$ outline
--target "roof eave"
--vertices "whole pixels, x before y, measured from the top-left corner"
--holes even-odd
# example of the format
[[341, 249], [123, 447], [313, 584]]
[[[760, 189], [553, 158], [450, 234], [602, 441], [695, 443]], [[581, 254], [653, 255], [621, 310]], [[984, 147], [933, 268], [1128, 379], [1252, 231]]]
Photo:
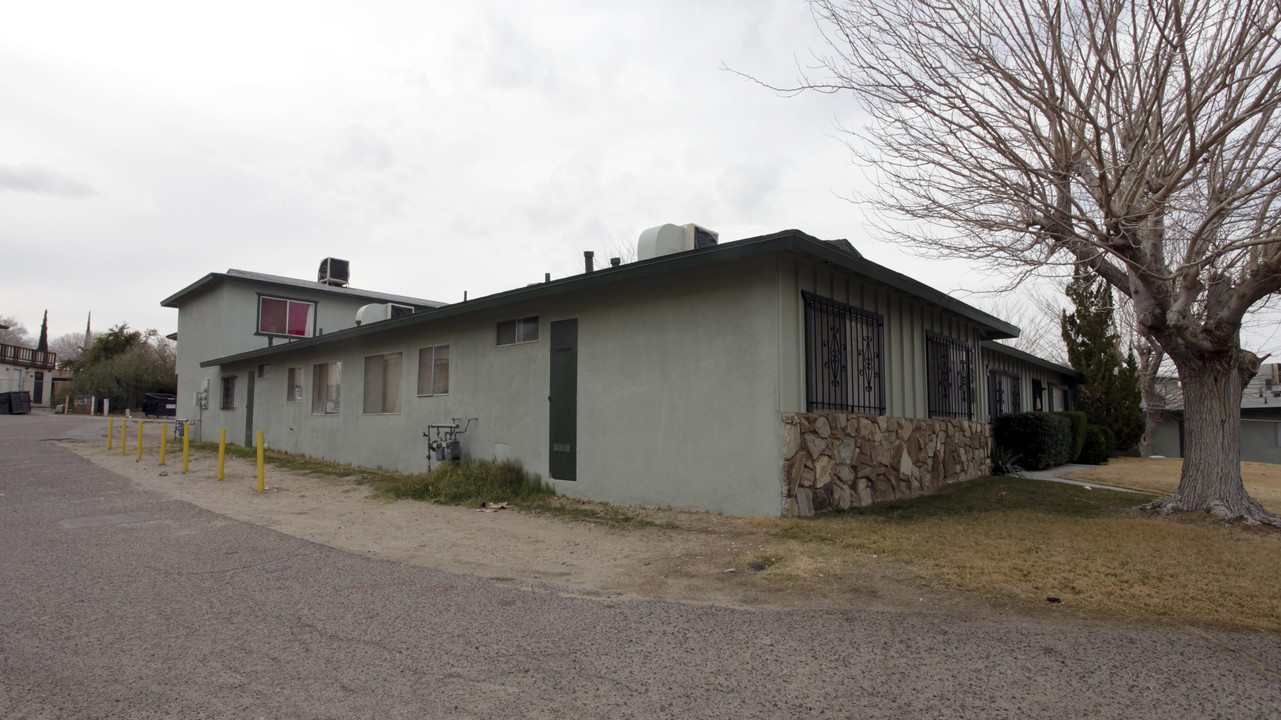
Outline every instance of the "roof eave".
[[1084, 378], [1081, 373], [1073, 369], [1009, 346], [990, 341], [985, 341], [980, 344], [982, 348], [1010, 356], [1077, 379]]
[[799, 230], [789, 229], [766, 235], [700, 249], [658, 257], [544, 282], [419, 312], [403, 317], [336, 331], [323, 335], [204, 361], [200, 366], [207, 367], [233, 363], [344, 340], [415, 324], [433, 321], [571, 291], [589, 289], [624, 281], [643, 278], [776, 252], [791, 251], [810, 255], [853, 271], [906, 293], [937, 304], [978, 324], [983, 331], [984, 338], [1010, 338], [1019, 336], [1018, 328], [913, 279], [858, 256], [852, 255]]

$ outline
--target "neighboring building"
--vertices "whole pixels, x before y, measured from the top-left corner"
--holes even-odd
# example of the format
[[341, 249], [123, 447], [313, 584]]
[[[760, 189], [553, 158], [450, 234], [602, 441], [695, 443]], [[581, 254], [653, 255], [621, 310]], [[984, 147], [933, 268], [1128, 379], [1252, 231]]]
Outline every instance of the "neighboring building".
[[0, 393], [28, 391], [31, 405], [48, 407], [51, 403], [53, 395], [52, 388], [53, 374], [56, 364], [56, 354], [18, 346], [0, 344]]
[[[1244, 388], [1241, 404], [1241, 461], [1281, 464], [1281, 364], [1263, 364], [1256, 375]], [[1166, 378], [1164, 394], [1167, 406], [1161, 411], [1155, 435], [1153, 453], [1164, 457], [1184, 457], [1184, 417], [1181, 392], [1178, 388], [1177, 380]]]
[[[258, 429], [272, 448], [343, 462], [419, 473], [428, 469], [426, 431], [430, 425], [472, 421], [460, 439], [468, 456], [518, 459], [566, 495], [615, 503], [699, 509], [754, 516], [801, 514], [917, 494], [988, 472], [990, 377], [1012, 378], [1025, 409], [1050, 402], [1066, 384], [1064, 368], [985, 341], [1018, 336], [1018, 328], [901, 274], [866, 260], [847, 241], [821, 241], [794, 230], [723, 244], [701, 228], [667, 225], [643, 233], [639, 261], [448, 305], [237, 271], [207, 276], [161, 303], [179, 309], [179, 416], [203, 420], [205, 438], [219, 427], [248, 445]], [[413, 306], [413, 314], [355, 325], [357, 308], [369, 301]], [[207, 409], [196, 406], [197, 393], [207, 390]]]
[[[225, 273], [211, 273], [162, 301], [162, 306], [179, 309], [177, 340], [178, 417], [194, 421], [198, 439], [203, 436], [202, 427], [212, 405], [215, 427], [227, 427], [222, 411], [230, 403], [246, 417], [252, 417], [252, 406], [235, 405], [234, 398], [255, 398], [256, 373], [234, 376], [201, 370], [201, 363], [210, 358], [264, 348], [271, 348], [357, 326], [357, 312], [366, 305], [377, 305], [379, 311], [410, 312], [440, 307], [438, 302], [346, 287], [346, 272], [328, 273], [329, 265], [322, 265], [323, 280], [311, 282], [273, 275], [230, 269]], [[245, 428], [244, 443], [251, 446], [252, 422]], [[230, 435], [234, 443], [239, 436]]]

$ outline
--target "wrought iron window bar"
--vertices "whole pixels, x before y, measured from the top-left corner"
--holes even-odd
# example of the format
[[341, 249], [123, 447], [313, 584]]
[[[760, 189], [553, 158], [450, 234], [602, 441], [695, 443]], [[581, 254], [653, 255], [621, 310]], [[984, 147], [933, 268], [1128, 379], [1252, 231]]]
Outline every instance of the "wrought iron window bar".
[[839, 412], [883, 415], [886, 407], [883, 362], [884, 323], [881, 315], [808, 292], [801, 292], [805, 304], [806, 398], [807, 412]]
[[968, 343], [936, 332], [926, 331], [925, 337], [927, 368], [928, 409], [930, 417], [973, 418], [972, 387], [972, 349]]

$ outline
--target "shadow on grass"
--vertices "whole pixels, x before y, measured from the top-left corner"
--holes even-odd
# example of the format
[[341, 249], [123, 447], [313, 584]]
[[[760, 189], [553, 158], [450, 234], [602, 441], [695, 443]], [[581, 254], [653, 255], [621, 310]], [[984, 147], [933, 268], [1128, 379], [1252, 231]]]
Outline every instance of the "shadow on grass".
[[877, 517], [893, 521], [912, 521], [1014, 511], [1027, 511], [1067, 517], [1093, 517], [1132, 509], [1148, 502], [1155, 496], [1083, 487], [1072, 484], [1005, 476], [991, 476], [950, 486], [935, 494], [874, 504], [870, 506], [829, 513], [826, 517]]

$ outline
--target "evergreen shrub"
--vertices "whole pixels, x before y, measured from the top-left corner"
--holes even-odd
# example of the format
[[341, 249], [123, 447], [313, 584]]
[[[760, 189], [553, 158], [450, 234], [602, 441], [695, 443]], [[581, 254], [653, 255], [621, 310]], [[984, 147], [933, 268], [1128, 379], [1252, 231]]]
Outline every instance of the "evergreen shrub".
[[994, 440], [997, 449], [1002, 452], [1016, 453], [1022, 460], [1021, 465], [1024, 470], [1039, 470], [1064, 464], [1071, 459], [1069, 455], [1072, 448], [1072, 427], [1069, 419], [1057, 413], [1035, 412], [1024, 412], [1001, 415], [993, 421]]
[[1099, 425], [1089, 425], [1086, 429], [1086, 438], [1085, 445], [1076, 462], [1087, 464], [1097, 465], [1106, 462], [1116, 445], [1116, 441], [1110, 429]]
[[1081, 411], [1061, 411], [1054, 413], [1068, 418], [1071, 424], [1072, 440], [1072, 445], [1068, 454], [1069, 459], [1074, 459], [1080, 456], [1086, 441], [1086, 429], [1088, 425], [1088, 417], [1086, 413]]

